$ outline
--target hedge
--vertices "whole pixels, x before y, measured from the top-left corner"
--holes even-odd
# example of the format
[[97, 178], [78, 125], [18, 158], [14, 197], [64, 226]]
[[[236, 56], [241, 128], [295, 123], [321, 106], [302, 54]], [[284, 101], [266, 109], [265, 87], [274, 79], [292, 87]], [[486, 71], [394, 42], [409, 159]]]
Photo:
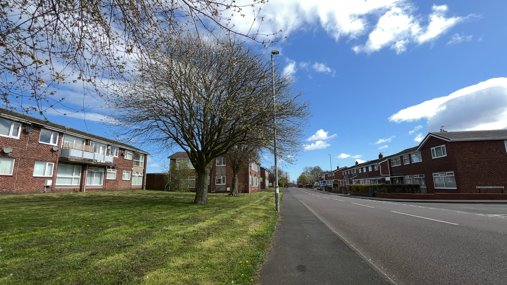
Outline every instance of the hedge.
[[368, 193], [369, 189], [373, 188], [375, 192], [384, 193], [420, 193], [420, 185], [414, 184], [357, 184], [355, 185], [350, 185], [350, 191], [353, 192], [364, 193]]

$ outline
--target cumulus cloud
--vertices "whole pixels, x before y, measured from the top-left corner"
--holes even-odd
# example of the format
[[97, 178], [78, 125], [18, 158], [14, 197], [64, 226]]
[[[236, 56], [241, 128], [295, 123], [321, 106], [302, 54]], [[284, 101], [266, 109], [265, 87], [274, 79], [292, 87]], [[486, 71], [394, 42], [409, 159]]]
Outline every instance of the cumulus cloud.
[[423, 128], [423, 126], [421, 125], [416, 126], [413, 130], [412, 130], [407, 133], [410, 135], [411, 135], [417, 131], [418, 130]]
[[447, 96], [437, 98], [429, 100], [402, 110], [391, 116], [389, 120], [393, 122], [409, 122], [422, 119], [428, 119], [427, 130], [431, 132], [438, 131], [443, 125], [447, 131], [501, 129], [507, 128], [507, 78], [494, 78], [459, 90]]
[[161, 167], [160, 164], [154, 163], [155, 164], [151, 164], [146, 167], [150, 168], [157, 168]]
[[320, 140], [319, 140], [312, 143], [309, 145], [304, 145], [304, 150], [311, 150], [324, 149], [330, 146], [330, 144], [324, 141]]
[[414, 141], [419, 142], [420, 142], [424, 139], [424, 135], [421, 133], [419, 133], [414, 139]]
[[353, 156], [349, 154], [343, 153], [341, 153], [337, 158], [341, 159], [350, 158], [357, 158], [355, 159], [362, 157], [362, 155], [355, 155]]
[[307, 141], [325, 140], [327, 140], [333, 138], [337, 136], [338, 135], [334, 134], [330, 136], [327, 134], [330, 132], [326, 132], [322, 129], [320, 129], [313, 135], [308, 138], [307, 137]]
[[388, 148], [388, 145], [383, 145], [385, 146], [382, 146], [378, 148], [379, 150], [383, 149]]
[[335, 73], [335, 70], [327, 66], [323, 63], [321, 63], [315, 62], [312, 66], [312, 67], [316, 72], [323, 73], [332, 73], [333, 77]]
[[367, 161], [360, 159], [355, 160], [360, 164], [365, 162]]
[[451, 39], [447, 44], [447, 45], [452, 44], [458, 44], [458, 43], [471, 41], [473, 37], [473, 35], [464, 36], [463, 34], [454, 34], [451, 38]]
[[380, 144], [388, 142], [391, 142], [393, 138], [394, 140], [395, 136], [391, 136], [391, 137], [384, 139], [380, 139], [376, 142], [373, 144]]
[[49, 115], [53, 115], [62, 116], [80, 119], [90, 121], [100, 122], [112, 124], [119, 124], [120, 122], [108, 116], [99, 114], [98, 113], [88, 112], [83, 113], [82, 111], [75, 113], [65, 109], [52, 108], [54, 109], [46, 109], [45, 114]]
[[292, 77], [296, 72], [297, 70], [297, 65], [295, 61], [293, 60], [287, 59], [287, 64], [283, 70], [283, 74], [286, 76]]
[[[244, 33], [255, 31], [267, 35], [282, 31], [281, 36], [289, 36], [294, 33], [303, 30], [322, 28], [331, 37], [338, 41], [343, 38], [356, 41], [362, 40], [361, 36], [368, 35], [366, 43], [357, 45], [352, 49], [357, 53], [363, 52], [368, 53], [376, 52], [383, 48], [391, 48], [397, 53], [404, 52], [409, 44], [420, 44], [433, 41], [441, 36], [458, 23], [462, 21], [467, 17], [455, 16], [445, 16], [449, 11], [446, 5], [434, 5], [430, 14], [421, 15], [417, 13], [418, 9], [413, 0], [379, 0], [373, 1], [355, 0], [339, 1], [317, 0], [312, 1], [298, 0], [278, 0], [269, 2], [261, 6], [262, 10], [258, 19], [254, 22], [254, 9], [250, 10], [244, 9], [241, 14], [237, 13], [233, 16], [232, 22], [237, 30]], [[251, 2], [247, 0], [238, 0], [236, 4], [248, 6]]]
[[428, 25], [422, 26], [423, 18], [415, 15], [416, 7], [407, 1], [399, 1], [397, 5], [393, 5], [384, 13], [380, 17], [373, 31], [370, 32], [367, 42], [363, 45], [358, 45], [353, 47], [353, 51], [357, 53], [363, 52], [370, 54], [388, 46], [398, 54], [405, 52], [408, 44], [413, 43], [418, 45], [433, 41], [441, 36], [458, 23], [464, 20], [464, 17], [446, 17], [446, 13], [449, 8], [445, 5], [433, 5], [431, 14], [427, 17]]

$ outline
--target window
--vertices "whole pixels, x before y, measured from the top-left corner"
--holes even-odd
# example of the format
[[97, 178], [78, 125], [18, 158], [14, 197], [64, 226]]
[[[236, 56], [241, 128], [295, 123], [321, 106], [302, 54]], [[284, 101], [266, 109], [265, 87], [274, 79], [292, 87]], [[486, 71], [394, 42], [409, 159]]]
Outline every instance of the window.
[[63, 137], [63, 139], [62, 146], [66, 146], [72, 148], [76, 148], [82, 150], [86, 148], [82, 147], [85, 145], [85, 140], [83, 139], [70, 136], [69, 136], [65, 134]]
[[506, 150], [507, 152], [507, 140], [504, 141], [504, 142]]
[[110, 149], [109, 155], [113, 156], [114, 157], [118, 157], [119, 153], [119, 148], [117, 147], [111, 146]]
[[103, 154], [105, 155], [106, 153], [107, 147], [106, 145], [95, 142], [91, 142], [90, 146], [91, 145], [94, 149], [95, 154], [96, 153]]
[[374, 170], [377, 171], [378, 171], [378, 166], [376, 163], [374, 166]]
[[56, 132], [50, 131], [45, 129], [41, 129], [39, 141], [41, 143], [49, 144], [53, 145], [57, 145], [58, 139], [58, 133]]
[[[216, 185], [225, 185], [226, 183], [226, 177], [224, 176], [216, 176]], [[251, 179], [250, 180], [251, 182]]]
[[395, 158], [392, 158], [391, 161], [391, 165], [392, 167], [396, 166], [400, 166], [401, 165], [401, 161], [399, 157]]
[[409, 155], [404, 155], [403, 158], [403, 164], [405, 165], [410, 164], [410, 162]]
[[195, 176], [188, 176], [187, 179], [187, 188], [195, 188]]
[[363, 167], [363, 172], [366, 173], [366, 167]]
[[4, 136], [14, 138], [19, 138], [21, 128], [21, 124], [16, 122], [14, 122], [0, 118], [0, 136]]
[[448, 154], [446, 154], [446, 150], [445, 145], [441, 145], [441, 146], [431, 148], [432, 157], [433, 159], [435, 158], [444, 157]]
[[130, 180], [131, 175], [131, 171], [124, 170], [123, 173], [122, 180]]
[[455, 179], [454, 172], [444, 172], [440, 173], [433, 173], [433, 177], [434, 183], [435, 188], [441, 188], [456, 189], [456, 183]]
[[101, 186], [103, 185], [104, 173], [104, 168], [92, 167], [88, 167], [86, 185], [89, 186]]
[[405, 184], [413, 184], [412, 176], [405, 176]]
[[80, 184], [81, 172], [81, 166], [69, 165], [64, 164], [60, 164], [58, 165], [57, 174], [56, 185], [75, 185], [79, 186]]
[[362, 169], [360, 167], [359, 169], [359, 173], [361, 173]]
[[16, 160], [9, 158], [0, 158], [0, 175], [12, 175], [13, 173], [14, 161]]
[[111, 179], [115, 180], [116, 179], [116, 175], [117, 171], [116, 169], [107, 169], [107, 172], [106, 179], [110, 180]]
[[53, 175], [54, 163], [46, 162], [35, 162], [33, 176], [40, 177], [52, 177]]
[[414, 184], [416, 184], [420, 185], [421, 188], [426, 188], [425, 181], [425, 176], [423, 175], [414, 175]]
[[371, 172], [372, 170], [372, 166], [370, 166], [372, 165], [368, 166], [368, 171]]
[[422, 162], [422, 157], [420, 152], [415, 153], [411, 154], [412, 163]]
[[[132, 185], [142, 185], [143, 177], [143, 172], [133, 172], [132, 181]], [[195, 179], [193, 180], [195, 181]], [[195, 184], [195, 182], [193, 183]]]
[[189, 158], [177, 158], [176, 161], [176, 169], [184, 169], [185, 165], [188, 169], [194, 169], [194, 168]]
[[140, 167], [144, 167], [144, 154], [139, 153], [135, 153], [134, 158], [134, 166]]
[[124, 158], [128, 160], [132, 160], [132, 151], [125, 150], [124, 154]]
[[225, 157], [218, 157], [216, 160], [216, 166], [224, 166], [226, 165], [225, 161]]

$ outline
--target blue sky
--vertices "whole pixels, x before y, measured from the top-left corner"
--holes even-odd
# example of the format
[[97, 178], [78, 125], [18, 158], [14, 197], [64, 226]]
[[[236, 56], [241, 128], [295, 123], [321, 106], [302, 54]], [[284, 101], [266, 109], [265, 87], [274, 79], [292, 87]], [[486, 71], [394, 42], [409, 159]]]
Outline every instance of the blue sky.
[[[263, 21], [259, 31], [267, 33], [283, 30], [280, 36], [288, 38], [261, 50], [269, 60], [270, 49], [279, 49], [281, 54], [275, 57], [287, 76], [295, 77], [295, 89], [303, 91], [305, 99], [311, 102], [311, 118], [304, 134], [305, 141], [294, 165], [280, 165], [295, 180], [305, 166], [319, 166], [326, 170], [330, 168], [330, 153], [332, 168], [353, 165], [356, 160], [365, 161], [377, 158], [379, 152], [389, 155], [416, 145], [429, 131], [438, 131], [442, 124], [446, 130], [499, 129], [507, 128], [507, 59], [504, 55], [507, 45], [507, 1], [480, 1], [448, 0], [440, 1], [382, 0], [375, 1], [273, 0], [262, 7]], [[89, 99], [91, 110], [85, 124], [80, 114], [73, 118], [49, 114], [49, 120], [107, 137], [109, 129], [97, 121], [101, 118], [94, 111], [105, 113], [94, 100]], [[167, 162], [166, 157], [179, 149], [160, 153], [145, 147], [152, 154], [147, 172], [159, 172]], [[247, 11], [245, 18], [235, 17], [234, 22], [240, 31], [247, 31], [252, 23]], [[262, 165], [268, 167], [273, 166], [273, 156], [268, 154], [263, 158]], [[78, 95], [75, 102], [82, 102]]]

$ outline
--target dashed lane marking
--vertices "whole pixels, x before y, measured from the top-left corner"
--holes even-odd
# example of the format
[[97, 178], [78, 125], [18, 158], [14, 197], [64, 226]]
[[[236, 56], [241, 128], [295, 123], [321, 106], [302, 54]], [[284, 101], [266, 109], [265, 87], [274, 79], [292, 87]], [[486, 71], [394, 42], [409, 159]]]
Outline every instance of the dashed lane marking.
[[449, 224], [454, 225], [458, 225], [460, 224], [445, 221], [439, 220], [434, 219], [420, 216], [405, 213], [394, 211], [390, 211], [393, 213], [401, 214], [404, 215], [419, 218], [434, 221]]
[[353, 204], [365, 207], [372, 208], [376, 208], [374, 207], [370, 206], [356, 203], [350, 202]]

